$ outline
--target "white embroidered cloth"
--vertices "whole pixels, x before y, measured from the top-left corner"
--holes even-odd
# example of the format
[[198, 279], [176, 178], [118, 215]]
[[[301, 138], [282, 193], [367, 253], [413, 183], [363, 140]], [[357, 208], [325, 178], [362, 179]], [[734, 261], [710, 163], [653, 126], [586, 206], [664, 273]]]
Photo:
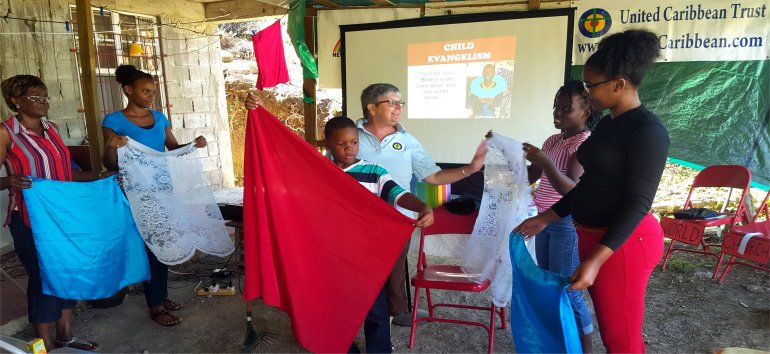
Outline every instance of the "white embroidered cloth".
[[[496, 134], [487, 141], [489, 149], [486, 156], [484, 174], [485, 182], [479, 214], [472, 234], [462, 258], [462, 266], [465, 272], [471, 274], [479, 274], [478, 281], [491, 280], [491, 294], [493, 303], [497, 306], [504, 307], [510, 302], [512, 291], [512, 268], [509, 249], [509, 236], [514, 227], [526, 218], [531, 198], [528, 185], [527, 170], [521, 143], [506, 137]], [[528, 245], [531, 254], [533, 249]]]
[[221, 214], [208, 183], [204, 178], [199, 154], [193, 144], [168, 152], [162, 153], [129, 139], [128, 144], [118, 149], [118, 160], [123, 179], [124, 189], [129, 200], [133, 217], [147, 246], [162, 263], [169, 265], [180, 264], [190, 259], [197, 250], [213, 255], [223, 257], [234, 252], [234, 245], [228, 234]]

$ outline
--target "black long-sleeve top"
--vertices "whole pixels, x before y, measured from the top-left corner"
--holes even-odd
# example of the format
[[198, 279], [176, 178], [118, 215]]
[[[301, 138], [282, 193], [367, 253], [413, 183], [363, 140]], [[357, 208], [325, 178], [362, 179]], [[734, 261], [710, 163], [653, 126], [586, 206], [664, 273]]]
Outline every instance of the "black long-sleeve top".
[[600, 121], [591, 135], [577, 150], [576, 155], [584, 170], [578, 184], [559, 201], [551, 207], [561, 218], [571, 214], [576, 223], [590, 227], [608, 227], [607, 231], [600, 242], [615, 251], [623, 244], [650, 209], [658, 187], [668, 153], [669, 143], [668, 133], [658, 117], [643, 106], [630, 110], [614, 118], [606, 116]]

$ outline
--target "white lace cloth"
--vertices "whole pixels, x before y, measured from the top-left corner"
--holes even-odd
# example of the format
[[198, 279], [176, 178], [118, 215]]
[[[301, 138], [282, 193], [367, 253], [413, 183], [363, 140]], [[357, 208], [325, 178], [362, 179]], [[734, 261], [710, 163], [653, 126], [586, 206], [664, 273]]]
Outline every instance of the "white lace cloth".
[[234, 252], [234, 244], [230, 238], [208, 182], [204, 178], [200, 158], [196, 148], [191, 144], [173, 151], [162, 153], [145, 146], [133, 140], [129, 140], [126, 146], [118, 149], [118, 160], [123, 179], [124, 189], [129, 200], [133, 216], [146, 245], [161, 262], [168, 265], [180, 264], [190, 259], [197, 250], [213, 255], [223, 257]]
[[[529, 193], [526, 164], [521, 143], [506, 137], [496, 134], [487, 141], [489, 149], [486, 156], [484, 173], [485, 183], [479, 214], [472, 234], [462, 258], [462, 266], [465, 272], [471, 274], [479, 274], [478, 281], [491, 280], [491, 294], [493, 303], [497, 306], [504, 307], [510, 302], [512, 291], [512, 268], [509, 249], [509, 236], [514, 227], [526, 219], [531, 197]], [[530, 254], [535, 250], [531, 247]]]

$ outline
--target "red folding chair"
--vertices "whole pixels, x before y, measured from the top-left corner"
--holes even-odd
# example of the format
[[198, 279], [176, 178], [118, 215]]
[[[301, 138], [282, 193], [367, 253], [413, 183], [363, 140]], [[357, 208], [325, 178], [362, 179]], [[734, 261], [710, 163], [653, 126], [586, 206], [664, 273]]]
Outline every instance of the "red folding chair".
[[[435, 208], [434, 213], [435, 223], [428, 228], [422, 229], [417, 266], [417, 273], [411, 280], [411, 284], [415, 287], [413, 315], [408, 348], [413, 348], [417, 324], [424, 321], [433, 322], [442, 322], [478, 326], [484, 328], [488, 333], [488, 352], [492, 353], [494, 342], [495, 318], [498, 314], [502, 323], [502, 329], [506, 329], [505, 308], [498, 309], [490, 300], [490, 307], [473, 306], [461, 304], [441, 303], [433, 303], [430, 290], [440, 290], [474, 292], [483, 292], [491, 285], [489, 280], [479, 283], [473, 281], [475, 275], [465, 273], [459, 265], [436, 264], [428, 265], [424, 250], [425, 238], [432, 235], [451, 234], [471, 234], [478, 212], [467, 215], [452, 214], [444, 208]], [[490, 319], [489, 324], [465, 320], [437, 317], [434, 310], [439, 307], [444, 307], [490, 311]], [[417, 318], [420, 289], [425, 290], [428, 307], [429, 317]]]
[[[706, 168], [696, 175], [684, 205], [684, 209], [693, 208], [691, 199], [694, 189], [704, 187], [728, 187], [742, 190], [735, 212], [726, 217], [713, 219], [675, 219], [671, 217], [663, 217], [660, 222], [664, 232], [664, 236], [671, 240], [665, 255], [662, 269], [666, 269], [667, 263], [673, 251], [681, 251], [702, 254], [719, 258], [719, 254], [710, 251], [709, 246], [718, 246], [718, 244], [707, 244], [703, 237], [704, 232], [707, 227], [713, 227], [725, 225], [733, 225], [740, 222], [745, 223], [752, 219], [744, 205], [744, 201], [751, 179], [751, 172], [743, 166], [735, 165], [714, 165]], [[697, 249], [673, 247], [678, 241], [693, 246], [701, 246], [703, 250]]]
[[[736, 264], [747, 266], [761, 271], [770, 272], [770, 213], [768, 213], [768, 200], [770, 197], [770, 191], [769, 191], [749, 224], [739, 226], [735, 226], [726, 233], [723, 239], [720, 256], [714, 274], [715, 277], [726, 255], [732, 256], [725, 267], [718, 281], [721, 284], [732, 266]], [[759, 215], [764, 211], [766, 217], [766, 221], [758, 221]], [[755, 262], [753, 263], [747, 263], [746, 261]]]

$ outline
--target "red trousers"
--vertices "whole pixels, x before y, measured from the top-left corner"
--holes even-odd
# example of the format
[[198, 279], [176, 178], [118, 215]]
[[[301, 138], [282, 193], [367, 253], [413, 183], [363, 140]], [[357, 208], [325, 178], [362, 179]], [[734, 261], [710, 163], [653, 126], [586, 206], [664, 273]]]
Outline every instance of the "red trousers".
[[[662, 227], [652, 215], [648, 213], [626, 241], [602, 266], [592, 286], [588, 288], [593, 302], [603, 343], [609, 353], [645, 353], [645, 347], [642, 335], [642, 327], [644, 315], [646, 289], [651, 272], [657, 265], [662, 257], [664, 245]], [[579, 254], [581, 261], [587, 258], [604, 235], [603, 230], [577, 226], [577, 231], [579, 238]]]

